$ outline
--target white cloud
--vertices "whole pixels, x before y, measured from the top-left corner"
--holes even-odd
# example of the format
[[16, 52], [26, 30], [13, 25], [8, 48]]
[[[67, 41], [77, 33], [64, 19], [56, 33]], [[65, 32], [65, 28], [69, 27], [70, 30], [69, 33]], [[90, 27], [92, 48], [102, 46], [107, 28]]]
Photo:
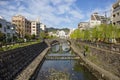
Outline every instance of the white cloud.
[[[20, 14], [26, 17], [28, 18], [26, 19], [32, 20], [36, 20], [36, 18], [40, 18], [41, 22], [45, 24], [49, 27], [58, 27], [63, 26], [63, 25], [67, 27], [71, 26], [75, 27], [75, 24], [77, 28], [77, 22], [78, 24], [80, 20], [85, 18], [87, 16], [88, 17], [90, 17], [90, 14], [96, 11], [98, 11], [99, 12], [104, 10], [105, 9], [96, 8], [96, 9], [91, 11], [86, 14], [86, 16], [83, 13], [75, 4], [76, 0], [12, 0], [14, 1], [10, 0], [12, 1], [0, 1], [0, 15], [4, 17], [9, 20], [11, 20], [11, 18], [13, 15]], [[87, 20], [89, 19], [84, 19]], [[4, 9], [1, 9], [2, 8]]]
[[[81, 14], [81, 11], [77, 9], [77, 6], [73, 6], [73, 4], [74, 4], [76, 0], [28, 0], [30, 1], [26, 0], [16, 0], [15, 3], [9, 2], [10, 6], [9, 4], [7, 7], [6, 5], [7, 9], [1, 9], [0, 14], [1, 15], [2, 15], [9, 19], [10, 20], [11, 20], [11, 17], [16, 14], [20, 14], [26, 17], [31, 20], [35, 20], [36, 18], [40, 17], [41, 22], [42, 22], [48, 26], [49, 27], [55, 27], [59, 26], [58, 27], [64, 24], [67, 24], [69, 28], [69, 24], [70, 26], [72, 22], [73, 24], [75, 20], [76, 22], [76, 19], [80, 19], [83, 18], [83, 14]], [[8, 14], [7, 10], [11, 11]], [[4, 2], [5, 5], [5, 3], [7, 4], [9, 3]], [[8, 15], [7, 17], [4, 15]], [[15, 4], [13, 5], [10, 4]], [[25, 4], [22, 4], [23, 3]], [[9, 15], [9, 18], [8, 17]]]
[[8, 5], [8, 1], [6, 1], [0, 0], [0, 4], [1, 6], [5, 6]]
[[78, 12], [74, 10], [72, 11], [70, 11], [70, 13], [73, 17], [77, 18], [81, 18], [79, 19], [83, 18], [83, 14], [82, 16], [81, 12]]

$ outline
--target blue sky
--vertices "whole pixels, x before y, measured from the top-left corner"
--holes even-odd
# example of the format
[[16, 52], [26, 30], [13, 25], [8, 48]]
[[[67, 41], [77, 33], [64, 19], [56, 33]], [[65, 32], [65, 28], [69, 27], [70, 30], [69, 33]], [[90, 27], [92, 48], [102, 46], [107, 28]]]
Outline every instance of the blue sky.
[[[27, 19], [32, 20], [36, 20], [38, 17], [42, 23], [47, 25], [47, 27], [52, 27], [63, 28], [67, 27], [68, 28], [77, 28], [78, 23], [80, 22], [89, 21], [91, 13], [97, 12], [101, 14], [102, 16], [104, 11], [107, 11], [111, 9], [111, 5], [118, 0], [0, 0], [0, 16], [3, 16], [6, 20], [11, 21], [11, 17], [15, 15], [20, 14], [26, 17]], [[109, 12], [108, 15], [110, 15]]]

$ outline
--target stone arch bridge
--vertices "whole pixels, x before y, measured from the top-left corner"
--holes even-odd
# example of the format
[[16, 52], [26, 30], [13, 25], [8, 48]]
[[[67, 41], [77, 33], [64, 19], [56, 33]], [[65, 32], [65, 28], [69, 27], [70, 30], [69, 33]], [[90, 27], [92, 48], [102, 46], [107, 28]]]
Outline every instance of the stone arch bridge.
[[70, 46], [71, 44], [71, 43], [69, 40], [65, 39], [59, 39], [55, 38], [57, 39], [48, 39], [46, 40], [47, 42], [50, 46], [55, 44], [67, 42], [68, 42]]

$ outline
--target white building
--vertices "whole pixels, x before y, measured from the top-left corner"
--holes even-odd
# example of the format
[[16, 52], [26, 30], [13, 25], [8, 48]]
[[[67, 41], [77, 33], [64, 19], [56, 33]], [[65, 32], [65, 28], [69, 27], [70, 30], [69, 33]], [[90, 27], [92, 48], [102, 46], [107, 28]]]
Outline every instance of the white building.
[[8, 22], [3, 18], [0, 16], [0, 32], [4, 33], [6, 35], [6, 39], [14, 38], [12, 37], [15, 36], [16, 36], [15, 24], [14, 26], [12, 23]]
[[46, 29], [46, 25], [45, 25], [41, 23], [40, 26], [40, 27], [44, 32]]
[[106, 18], [103, 16], [101, 16], [97, 13], [93, 13], [91, 16], [91, 18], [89, 22], [89, 27], [92, 28], [98, 25], [106, 23]]
[[78, 25], [78, 29], [83, 30], [87, 29], [89, 27], [89, 23], [87, 22], [80, 22]]
[[31, 35], [34, 35], [39, 36], [40, 32], [40, 22], [38, 21], [31, 21]]
[[50, 36], [58, 37], [59, 36], [55, 33], [51, 32], [48, 33], [49, 35]]
[[119, 0], [113, 4], [112, 7], [112, 23], [115, 25], [119, 25], [120, 27], [120, 0]]
[[96, 26], [101, 24], [101, 21], [99, 17], [98, 13], [95, 13], [91, 15], [91, 18], [89, 23], [89, 27], [92, 28]]
[[66, 38], [66, 36], [65, 31], [61, 30], [62, 31], [58, 31], [58, 36], [61, 38]]

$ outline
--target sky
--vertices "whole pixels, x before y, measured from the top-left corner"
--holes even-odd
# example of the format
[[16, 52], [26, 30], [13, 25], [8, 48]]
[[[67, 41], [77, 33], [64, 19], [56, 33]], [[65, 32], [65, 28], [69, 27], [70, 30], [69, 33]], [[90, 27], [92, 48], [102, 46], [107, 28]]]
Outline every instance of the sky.
[[84, 22], [89, 21], [91, 13], [97, 12], [102, 15], [104, 15], [104, 12], [107, 11], [108, 11], [107, 15], [109, 15], [112, 4], [116, 2], [118, 0], [0, 0], [0, 16], [4, 17], [7, 21], [11, 21], [12, 16], [17, 15], [22, 15], [26, 17], [27, 19], [32, 21], [38, 19], [39, 19], [41, 23], [45, 24], [47, 27], [64, 28], [77, 28], [78, 23], [80, 22]]

